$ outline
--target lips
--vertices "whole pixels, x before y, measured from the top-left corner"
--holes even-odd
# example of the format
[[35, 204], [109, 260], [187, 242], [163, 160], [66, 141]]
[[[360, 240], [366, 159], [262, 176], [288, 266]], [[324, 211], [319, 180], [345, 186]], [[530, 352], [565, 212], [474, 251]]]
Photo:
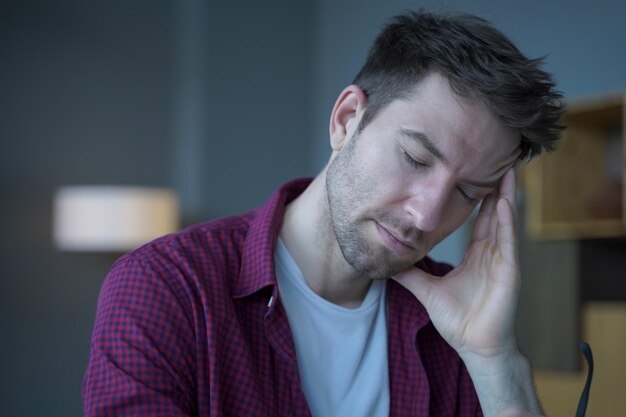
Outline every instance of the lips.
[[376, 228], [378, 232], [386, 246], [399, 256], [404, 256], [415, 251], [415, 248], [411, 242], [404, 241], [392, 232], [384, 227], [378, 223], [376, 223]]

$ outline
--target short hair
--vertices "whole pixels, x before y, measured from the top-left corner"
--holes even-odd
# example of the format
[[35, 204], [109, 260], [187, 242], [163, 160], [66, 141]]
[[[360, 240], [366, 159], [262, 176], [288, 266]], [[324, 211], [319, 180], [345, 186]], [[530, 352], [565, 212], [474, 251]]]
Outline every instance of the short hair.
[[555, 91], [555, 83], [550, 75], [541, 69], [544, 58], [527, 59], [509, 39], [484, 19], [472, 15], [462, 14], [437, 15], [420, 11], [408, 13], [394, 17], [384, 28], [373, 44], [366, 61], [353, 82], [363, 90], [369, 100], [358, 130], [362, 130], [376, 115], [379, 111], [395, 99], [406, 97], [413, 87], [429, 73], [436, 72], [447, 78], [453, 91], [460, 96], [481, 100], [506, 125], [519, 131], [521, 135], [520, 159], [529, 159], [541, 153], [543, 149], [550, 151], [556, 148], [563, 127], [558, 123], [564, 108], [562, 93]]

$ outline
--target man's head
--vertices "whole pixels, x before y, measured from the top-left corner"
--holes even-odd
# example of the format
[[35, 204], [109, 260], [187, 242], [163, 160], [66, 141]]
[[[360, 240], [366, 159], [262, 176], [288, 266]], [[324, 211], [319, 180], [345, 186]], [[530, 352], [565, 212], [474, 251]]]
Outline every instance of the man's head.
[[331, 141], [333, 155], [326, 171], [325, 181], [329, 213], [335, 237], [345, 260], [357, 271], [372, 278], [387, 278], [415, 263], [424, 256], [440, 241], [463, 223], [478, 203], [487, 195], [497, 189], [500, 180], [519, 158], [519, 133], [502, 123], [483, 102], [458, 96], [452, 89], [446, 78], [436, 73], [430, 73], [403, 98], [395, 99], [381, 110], [362, 131], [357, 130], [367, 108], [364, 93], [355, 85], [347, 87], [339, 97], [331, 117]]
[[528, 59], [500, 32], [483, 19], [468, 15], [437, 15], [414, 12], [395, 17], [384, 29], [376, 40], [370, 51], [366, 62], [353, 82], [363, 90], [367, 97], [367, 107], [358, 130], [362, 130], [378, 113], [381, 109], [396, 99], [404, 96], [429, 73], [436, 72], [447, 78], [453, 90], [461, 96], [481, 100], [508, 126], [519, 131], [521, 135], [520, 159], [530, 158], [540, 153], [542, 149], [551, 150], [555, 148], [562, 128], [558, 123], [563, 107], [560, 94], [554, 90], [554, 83], [550, 75], [539, 68], [543, 59]]
[[394, 19], [377, 40], [364, 67], [353, 84], [341, 93], [331, 113], [330, 132], [333, 154], [325, 172], [325, 181], [329, 215], [337, 242], [345, 260], [358, 272], [373, 278], [386, 278], [412, 265], [428, 253], [432, 247], [464, 222], [478, 202], [496, 189], [502, 176], [518, 159], [536, 155], [542, 148], [553, 149], [561, 128], [557, 125], [562, 107], [549, 75], [538, 68], [539, 61], [527, 59], [502, 35], [480, 19], [466, 16], [450, 18], [418, 14], [412, 14]]

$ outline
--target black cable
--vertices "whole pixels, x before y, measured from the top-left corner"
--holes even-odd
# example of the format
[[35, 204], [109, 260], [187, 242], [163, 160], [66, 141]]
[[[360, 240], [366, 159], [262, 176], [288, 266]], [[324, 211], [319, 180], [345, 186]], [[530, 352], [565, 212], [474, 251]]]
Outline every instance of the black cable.
[[583, 354], [586, 360], [588, 365], [588, 369], [586, 382], [579, 401], [578, 407], [576, 413], [576, 417], [584, 417], [586, 411], [590, 389], [593, 373], [593, 358], [590, 346], [585, 342], [579, 342], [579, 349]]

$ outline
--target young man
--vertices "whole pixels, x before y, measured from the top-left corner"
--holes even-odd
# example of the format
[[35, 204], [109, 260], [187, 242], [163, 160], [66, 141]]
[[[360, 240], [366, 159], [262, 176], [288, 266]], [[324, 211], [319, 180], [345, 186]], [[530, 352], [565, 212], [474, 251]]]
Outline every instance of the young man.
[[[330, 117], [331, 158], [328, 164], [314, 180], [296, 180], [280, 188], [263, 207], [242, 215], [205, 223], [157, 240], [126, 255], [114, 265], [102, 289], [83, 394], [87, 415], [307, 416], [492, 416], [537, 415], [541, 412], [533, 390], [528, 362], [518, 351], [513, 330], [515, 307], [520, 282], [515, 233], [515, 167], [519, 161], [554, 147], [559, 135], [560, 97], [538, 60], [528, 60], [501, 34], [480, 18], [411, 13], [395, 18], [380, 35], [357, 79], [340, 94]], [[461, 225], [480, 201], [481, 207], [464, 261], [456, 269], [432, 261], [426, 256], [435, 244]]]

